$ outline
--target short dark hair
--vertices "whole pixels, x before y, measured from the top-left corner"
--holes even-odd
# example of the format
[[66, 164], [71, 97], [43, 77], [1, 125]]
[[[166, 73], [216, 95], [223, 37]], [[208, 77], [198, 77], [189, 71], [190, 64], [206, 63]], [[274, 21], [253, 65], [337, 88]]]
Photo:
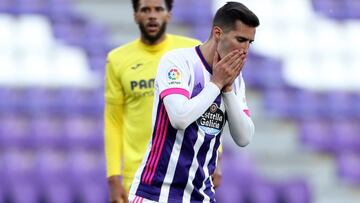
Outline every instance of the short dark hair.
[[224, 30], [224, 31], [228, 31], [234, 28], [236, 20], [240, 20], [245, 24], [251, 27], [256, 27], [260, 25], [260, 23], [258, 17], [250, 10], [244, 5], [242, 3], [236, 2], [228, 2], [217, 11], [213, 20], [213, 26], [218, 26]]
[[[167, 10], [170, 11], [172, 10], [173, 4], [173, 0], [164, 0], [166, 5]], [[139, 1], [141, 0], [132, 0], [132, 5], [135, 12], [138, 10], [139, 6]]]

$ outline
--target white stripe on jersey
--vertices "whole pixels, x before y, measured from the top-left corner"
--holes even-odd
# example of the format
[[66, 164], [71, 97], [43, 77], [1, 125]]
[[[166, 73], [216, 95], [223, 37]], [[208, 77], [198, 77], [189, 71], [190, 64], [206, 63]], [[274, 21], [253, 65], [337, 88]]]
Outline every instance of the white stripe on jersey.
[[191, 194], [194, 188], [192, 183], [194, 179], [195, 175], [196, 172], [199, 166], [197, 158], [198, 151], [199, 151], [202, 144], [203, 144], [205, 135], [203, 132], [199, 131], [198, 130], [197, 138], [193, 148], [194, 148], [194, 154], [191, 166], [189, 170], [189, 174], [183, 197], [183, 202], [190, 202], [191, 198]]
[[[209, 176], [209, 171], [208, 167], [207, 167], [209, 163], [211, 158], [212, 158], [212, 154], [215, 144], [216, 138], [215, 138], [211, 140], [209, 150], [207, 153], [205, 161], [203, 168], [203, 169], [205, 176], [205, 177]], [[206, 195], [205, 195], [204, 191], [206, 187], [205, 182], [206, 182], [206, 178], [203, 182], [203, 184], [199, 191], [200, 191], [200, 193], [204, 195], [205, 199], [205, 200], [210, 201], [210, 198]], [[216, 162], [217, 164], [218, 151], [216, 151]], [[210, 176], [210, 180], [212, 187], [213, 185], [212, 178]], [[215, 193], [214, 189], [215, 188], [211, 187], [212, 192]]]
[[159, 198], [159, 202], [167, 202], [168, 200], [170, 188], [175, 172], [180, 153], [184, 135], [184, 131], [182, 130], [178, 130], [176, 136], [176, 137], [172, 151], [169, 162], [167, 170], [163, 183], [161, 187], [160, 197]]

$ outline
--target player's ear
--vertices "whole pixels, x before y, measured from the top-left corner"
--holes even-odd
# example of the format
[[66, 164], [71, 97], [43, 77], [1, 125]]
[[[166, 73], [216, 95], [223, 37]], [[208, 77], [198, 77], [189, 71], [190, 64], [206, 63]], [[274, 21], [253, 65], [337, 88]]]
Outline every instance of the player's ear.
[[171, 21], [172, 17], [172, 12], [169, 11], [167, 14], [167, 15], [166, 19], [168, 23]]
[[212, 29], [212, 36], [214, 37], [215, 41], [219, 41], [223, 32], [221, 28], [217, 26], [214, 26]]

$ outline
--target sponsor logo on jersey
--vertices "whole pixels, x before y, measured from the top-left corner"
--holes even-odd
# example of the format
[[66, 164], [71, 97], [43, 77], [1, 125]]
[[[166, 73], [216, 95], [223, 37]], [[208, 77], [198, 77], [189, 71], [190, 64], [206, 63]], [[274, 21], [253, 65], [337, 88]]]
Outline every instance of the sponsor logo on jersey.
[[169, 85], [177, 85], [181, 84], [181, 73], [179, 69], [175, 67], [173, 67], [169, 69], [168, 74], [168, 79]]
[[207, 134], [213, 135], [215, 136], [219, 134], [222, 130], [223, 127], [225, 123], [225, 117], [223, 111], [219, 108], [218, 107], [216, 103], [213, 103], [203, 115], [199, 118], [198, 118], [196, 122], [200, 129], [206, 133]]
[[147, 80], [143, 79], [135, 81], [136, 80], [130, 81], [130, 86], [132, 91], [134, 91], [136, 89], [142, 90], [143, 89], [153, 89], [154, 87], [154, 83], [155, 79], [154, 78]]
[[134, 70], [135, 70], [139, 68], [139, 67], [143, 65], [142, 63], [139, 63], [134, 65], [130, 68]]

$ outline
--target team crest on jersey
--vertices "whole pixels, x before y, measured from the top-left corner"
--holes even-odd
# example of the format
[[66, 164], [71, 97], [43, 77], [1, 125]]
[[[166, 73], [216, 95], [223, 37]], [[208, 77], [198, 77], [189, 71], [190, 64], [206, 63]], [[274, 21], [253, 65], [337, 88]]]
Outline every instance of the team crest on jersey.
[[225, 117], [223, 111], [218, 107], [216, 103], [213, 103], [203, 115], [199, 118], [198, 118], [196, 122], [200, 129], [204, 131], [207, 134], [213, 135], [215, 136], [219, 134], [222, 130], [223, 127], [225, 123]]
[[173, 67], [169, 69], [168, 74], [168, 81], [169, 85], [180, 85], [181, 83], [181, 74], [180, 70], [176, 67]]

